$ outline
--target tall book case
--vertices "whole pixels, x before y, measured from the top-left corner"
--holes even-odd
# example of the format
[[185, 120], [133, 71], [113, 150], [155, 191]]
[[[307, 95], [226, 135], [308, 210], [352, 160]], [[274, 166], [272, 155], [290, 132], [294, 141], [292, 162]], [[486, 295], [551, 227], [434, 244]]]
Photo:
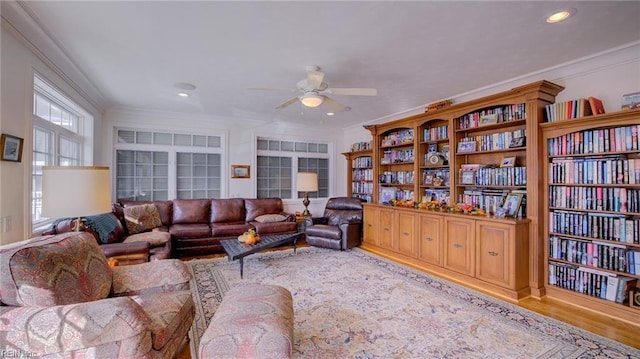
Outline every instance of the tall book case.
[[628, 110], [605, 114], [541, 124], [544, 159], [543, 172], [545, 176], [544, 180], [543, 205], [545, 209], [544, 224], [544, 265], [546, 294], [550, 297], [585, 307], [636, 324], [640, 323], [640, 308], [630, 306], [628, 288], [640, 281], [640, 242], [640, 110]]
[[372, 149], [365, 146], [354, 148], [351, 152], [346, 152], [342, 153], [345, 157], [347, 161], [347, 182], [348, 186], [347, 191], [348, 196], [359, 198], [370, 203], [374, 201], [374, 193], [373, 191], [374, 185], [373, 164]]
[[[450, 279], [492, 292], [507, 298], [517, 300], [529, 295], [544, 296], [544, 249], [542, 239], [542, 217], [545, 213], [541, 205], [542, 183], [540, 134], [538, 126], [544, 119], [545, 106], [554, 102], [562, 87], [546, 81], [539, 81], [493, 95], [383, 124], [366, 126], [373, 136], [373, 203], [365, 205], [364, 234], [363, 247], [396, 260], [420, 267]], [[490, 215], [479, 216], [431, 211], [414, 208], [422, 200], [445, 200], [451, 204], [473, 197]], [[522, 211], [514, 218], [496, 218], [493, 214], [505, 191], [518, 192], [527, 199]], [[499, 168], [502, 161], [511, 161], [507, 167]], [[388, 206], [393, 198], [397, 206]], [[514, 138], [522, 139], [513, 143]]]

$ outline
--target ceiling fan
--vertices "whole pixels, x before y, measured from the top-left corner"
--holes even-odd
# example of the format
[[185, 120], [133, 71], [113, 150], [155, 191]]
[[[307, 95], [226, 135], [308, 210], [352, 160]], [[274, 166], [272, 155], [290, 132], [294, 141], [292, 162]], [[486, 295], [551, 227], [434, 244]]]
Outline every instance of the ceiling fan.
[[327, 83], [323, 81], [324, 77], [324, 73], [319, 71], [320, 69], [317, 65], [306, 66], [307, 73], [307, 77], [297, 82], [295, 89], [279, 88], [256, 87], [248, 88], [254, 90], [280, 91], [293, 92], [299, 92], [302, 94], [289, 99], [277, 106], [276, 109], [281, 109], [291, 105], [299, 100], [306, 107], [314, 108], [324, 104], [333, 112], [347, 111], [348, 107], [338, 103], [327, 95], [347, 95], [370, 96], [376, 96], [378, 91], [374, 88], [330, 88]]

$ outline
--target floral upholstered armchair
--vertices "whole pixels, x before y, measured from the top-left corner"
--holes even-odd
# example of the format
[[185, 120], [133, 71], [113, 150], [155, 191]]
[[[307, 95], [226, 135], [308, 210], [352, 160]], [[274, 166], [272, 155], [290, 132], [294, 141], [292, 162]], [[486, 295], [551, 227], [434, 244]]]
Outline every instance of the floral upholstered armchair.
[[91, 234], [84, 232], [70, 232], [0, 247], [0, 352], [13, 355], [46, 358], [135, 358], [172, 358], [184, 342], [193, 320], [194, 306], [189, 287], [190, 273], [182, 262], [172, 259], [112, 268]]

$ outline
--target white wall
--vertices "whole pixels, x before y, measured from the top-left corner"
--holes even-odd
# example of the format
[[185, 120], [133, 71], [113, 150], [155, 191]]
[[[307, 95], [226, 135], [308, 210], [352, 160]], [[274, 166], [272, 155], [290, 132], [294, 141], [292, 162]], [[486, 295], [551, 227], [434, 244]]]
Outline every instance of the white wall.
[[[19, 241], [31, 236], [30, 207], [31, 180], [30, 171], [32, 140], [31, 117], [33, 105], [33, 72], [37, 71], [94, 116], [95, 123], [94, 130], [100, 128], [101, 115], [98, 110], [94, 107], [66, 82], [49, 66], [42, 61], [27, 47], [17, 38], [18, 34], [3, 20], [0, 36], [0, 67], [1, 71], [0, 92], [0, 132], [20, 137], [24, 139], [22, 159], [20, 163], [0, 161], [0, 245]], [[101, 161], [101, 143], [99, 139], [95, 144], [93, 156], [95, 164], [109, 164]]]

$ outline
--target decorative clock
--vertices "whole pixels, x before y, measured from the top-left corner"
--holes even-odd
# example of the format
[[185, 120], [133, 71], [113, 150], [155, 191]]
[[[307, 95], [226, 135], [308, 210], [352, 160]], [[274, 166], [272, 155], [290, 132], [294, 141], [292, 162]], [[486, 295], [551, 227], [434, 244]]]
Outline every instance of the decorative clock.
[[445, 164], [446, 158], [440, 153], [432, 153], [428, 155], [427, 160], [427, 165], [436, 166], [440, 166]]

